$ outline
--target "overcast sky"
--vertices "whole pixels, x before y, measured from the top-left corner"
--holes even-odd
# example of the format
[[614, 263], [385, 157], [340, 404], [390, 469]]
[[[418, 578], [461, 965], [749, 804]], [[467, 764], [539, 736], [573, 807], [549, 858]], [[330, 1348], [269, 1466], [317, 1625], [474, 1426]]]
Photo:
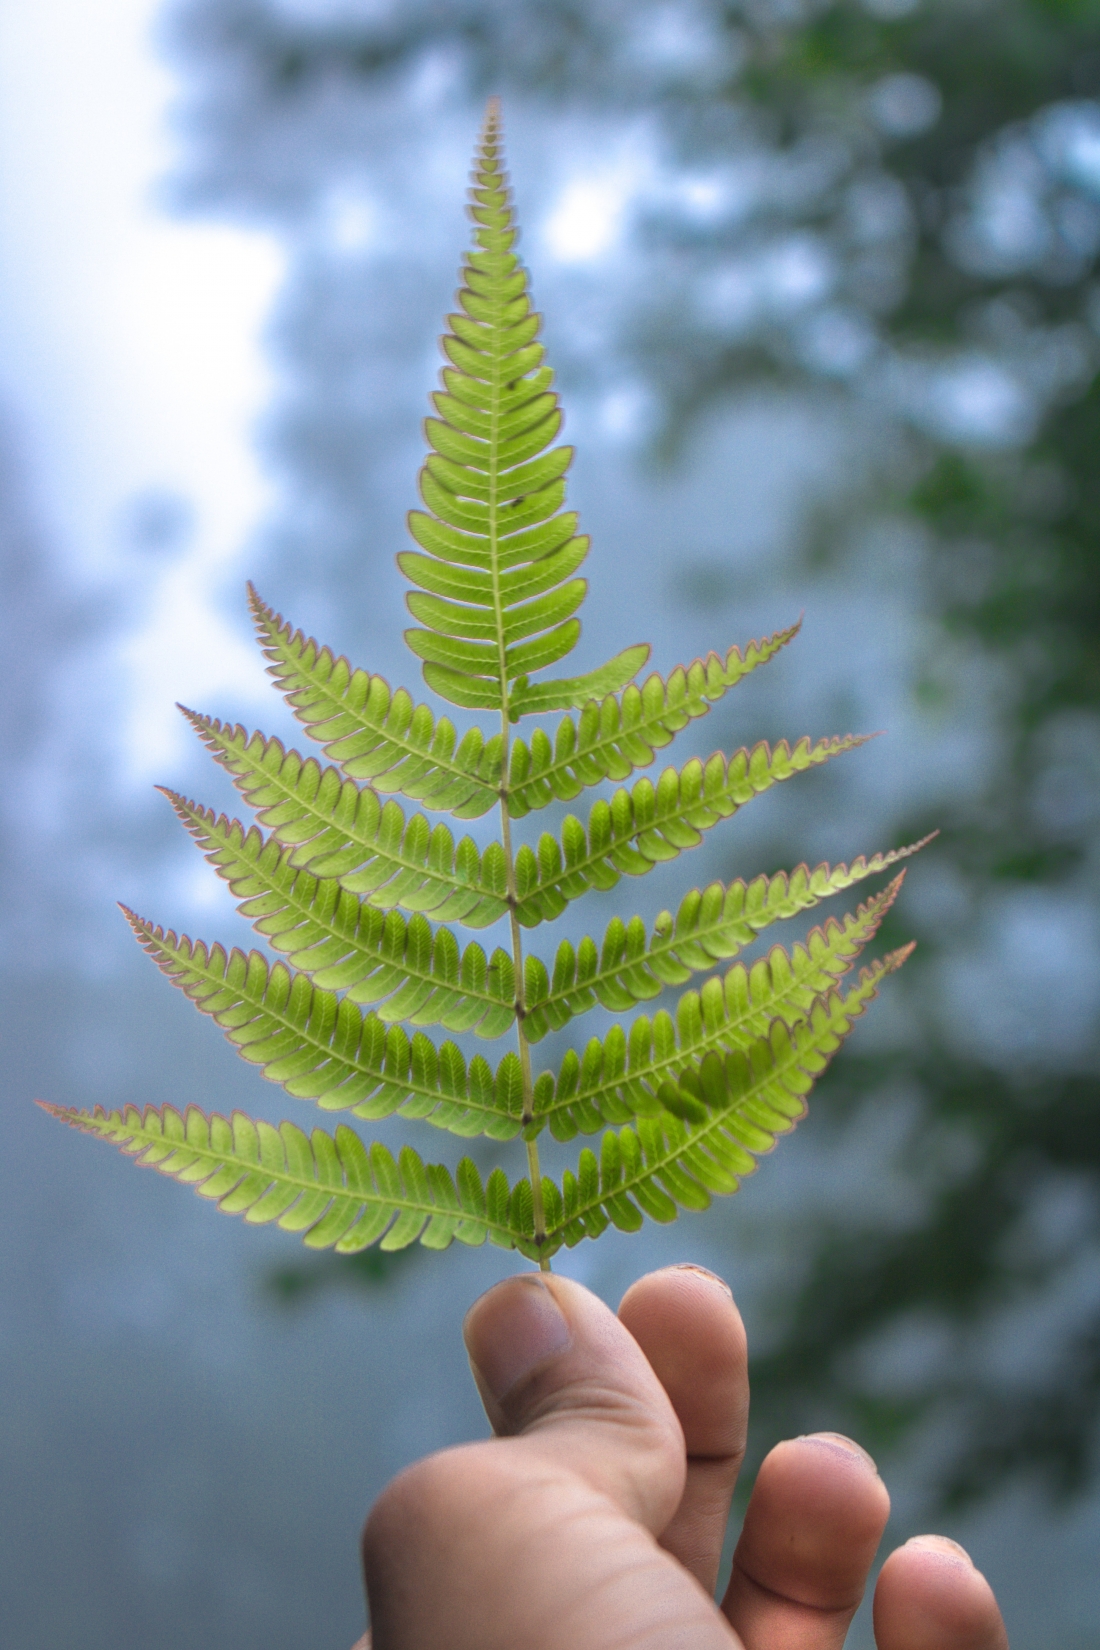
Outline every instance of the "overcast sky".
[[284, 262], [274, 239], [235, 227], [172, 220], [157, 206], [156, 185], [172, 158], [172, 76], [152, 43], [155, 0], [119, 0], [93, 7], [76, 0], [44, 0], [32, 6], [5, 0], [0, 5], [0, 399], [23, 447], [32, 499], [48, 540], [77, 577], [94, 581], [117, 571], [135, 498], [164, 491], [190, 500], [196, 514], [187, 552], [160, 571], [124, 657], [134, 707], [127, 738], [126, 771], [142, 783], [175, 746], [174, 700], [197, 700], [221, 684], [253, 697], [262, 691], [262, 671], [242, 639], [229, 636], [209, 602], [210, 587], [240, 550], [265, 505], [265, 483], [250, 440], [251, 425], [270, 392], [260, 335]]

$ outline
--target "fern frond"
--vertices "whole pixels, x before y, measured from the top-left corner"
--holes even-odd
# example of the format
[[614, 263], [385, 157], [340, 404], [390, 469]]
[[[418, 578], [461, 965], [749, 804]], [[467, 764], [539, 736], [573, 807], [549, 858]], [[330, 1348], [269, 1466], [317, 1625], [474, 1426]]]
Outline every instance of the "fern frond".
[[667, 1085], [679, 1070], [701, 1062], [708, 1054], [744, 1051], [769, 1032], [774, 1019], [796, 1024], [806, 1016], [816, 999], [832, 991], [876, 932], [903, 882], [904, 873], [840, 922], [831, 918], [788, 952], [778, 945], [749, 968], [739, 964], [679, 998], [675, 1018], [666, 1012], [636, 1018], [627, 1028], [615, 1024], [603, 1039], [592, 1038], [582, 1053], [567, 1050], [556, 1078], [548, 1072], [535, 1080], [535, 1130], [547, 1125], [556, 1139], [569, 1140], [578, 1132], [593, 1133], [604, 1123], [625, 1123], [635, 1116], [654, 1115], [667, 1104]]
[[352, 1254], [380, 1241], [382, 1250], [399, 1250], [418, 1240], [427, 1249], [444, 1249], [454, 1240], [474, 1247], [488, 1240], [502, 1247], [513, 1248], [518, 1234], [509, 1216], [510, 1193], [503, 1171], [495, 1169], [484, 1186], [475, 1163], [464, 1157], [454, 1176], [442, 1165], [425, 1163], [406, 1145], [396, 1160], [381, 1142], [367, 1146], [348, 1126], [340, 1125], [332, 1136], [315, 1129], [310, 1137], [289, 1121], [276, 1126], [235, 1112], [230, 1120], [190, 1105], [183, 1115], [171, 1107], [89, 1112], [38, 1102], [47, 1112], [78, 1130], [115, 1145], [141, 1164], [188, 1185], [227, 1214], [241, 1214], [251, 1224], [273, 1223], [288, 1231], [302, 1234], [306, 1246]]
[[[736, 1192], [740, 1180], [756, 1168], [755, 1156], [771, 1149], [777, 1136], [790, 1130], [806, 1111], [806, 1094], [874, 996], [881, 979], [902, 964], [912, 947], [891, 954], [861, 972], [859, 983], [844, 996], [835, 992], [815, 1001], [805, 1019], [791, 1027], [778, 1020], [747, 1049], [725, 1055], [709, 1054], [662, 1087], [663, 1110], [604, 1135], [599, 1160], [589, 1148], [581, 1152], [576, 1173], [566, 1171], [560, 1193], [547, 1198], [547, 1249], [601, 1235], [610, 1223], [625, 1231], [639, 1230], [645, 1216], [663, 1223], [677, 1219], [680, 1209], [703, 1210], [714, 1196]], [[516, 1187], [512, 1203], [525, 1216], [527, 1203]], [[524, 1234], [530, 1242], [532, 1227], [525, 1220]]]
[[469, 836], [456, 843], [447, 825], [432, 825], [419, 813], [408, 820], [397, 801], [382, 801], [375, 792], [283, 746], [281, 741], [183, 709], [186, 716], [217, 760], [228, 769], [239, 792], [280, 842], [291, 849], [291, 864], [325, 877], [335, 877], [351, 892], [365, 895], [370, 903], [384, 909], [398, 906], [478, 928], [496, 921], [506, 910], [506, 871], [502, 845], [492, 842], [482, 854]]
[[360, 1118], [378, 1119], [399, 1112], [465, 1137], [483, 1134], [500, 1141], [515, 1137], [522, 1124], [522, 1077], [518, 1054], [506, 1053], [494, 1073], [481, 1055], [467, 1063], [453, 1041], [437, 1047], [419, 1030], [409, 1037], [400, 1025], [391, 1025], [278, 963], [272, 965], [259, 953], [206, 945], [157, 927], [122, 907], [136, 937], [167, 977], [220, 1026], [239, 1054], [294, 1097], [313, 1101], [324, 1111], [348, 1110]]
[[449, 718], [437, 718], [427, 705], [415, 705], [405, 689], [392, 690], [385, 678], [352, 668], [348, 661], [293, 628], [248, 585], [249, 603], [269, 670], [300, 722], [349, 779], [368, 780], [375, 791], [398, 794], [464, 820], [481, 816], [500, 800], [502, 736], [498, 733], [487, 739], [478, 729], [470, 729], [459, 742]]
[[779, 782], [865, 743], [868, 736], [843, 735], [821, 740], [814, 746], [804, 737], [792, 748], [782, 740], [773, 749], [762, 741], [750, 752], [743, 748], [728, 760], [718, 752], [704, 762], [694, 759], [681, 770], [666, 769], [655, 785], [644, 776], [630, 790], [620, 789], [610, 801], [596, 801], [590, 813], [587, 828], [572, 814], [564, 819], [560, 843], [548, 833], [542, 833], [536, 850], [524, 844], [515, 855], [516, 919], [527, 928], [558, 917], [570, 902], [591, 887], [606, 890], [616, 886], [622, 874], [639, 876], [701, 842], [702, 832], [737, 812], [746, 803]]
[[[761, 664], [766, 663], [798, 633], [801, 621], [761, 641], [752, 641], [743, 652], [731, 647], [724, 661], [712, 653], [686, 667], [677, 667], [666, 679], [654, 672], [641, 687], [630, 685], [618, 696], [614, 694], [587, 703], [576, 722], [567, 717], [559, 724], [553, 743], [542, 728], [534, 729], [529, 745], [518, 736], [511, 745], [507, 797], [509, 813], [518, 818], [555, 800], [573, 800], [583, 789], [607, 779], [624, 780], [637, 768], [648, 765], [689, 721], [705, 715], [714, 703]], [[526, 711], [553, 709], [553, 682], [515, 691], [511, 702]]]
[[161, 788], [190, 834], [240, 902], [238, 909], [295, 970], [308, 974], [320, 988], [345, 992], [357, 1004], [378, 1004], [377, 1016], [387, 1024], [401, 1020], [416, 1026], [439, 1025], [456, 1032], [474, 1031], [483, 1038], [499, 1038], [516, 1019], [513, 959], [498, 946], [489, 958], [475, 941], [462, 948], [449, 928], [434, 930], [420, 913], [408, 920], [395, 910], [384, 913], [349, 892], [333, 879], [321, 879], [291, 864], [291, 851], [260, 832]]
[[[560, 944], [552, 965], [525, 956], [522, 930], [559, 917], [571, 900], [676, 857], [770, 786], [865, 743], [856, 736], [764, 744], [637, 778], [674, 736], [787, 644], [800, 625], [638, 683], [650, 648], [630, 646], [591, 672], [534, 681], [575, 647], [589, 544], [564, 500], [572, 449], [557, 444], [562, 415], [530, 302], [492, 101], [475, 163], [470, 209], [476, 230], [449, 328], [419, 484], [423, 506], [408, 516], [414, 547], [396, 558], [410, 584], [408, 641], [429, 686], [456, 705], [498, 713], [499, 733], [457, 732], [453, 722], [293, 628], [249, 586], [249, 602], [269, 671], [329, 766], [260, 733], [183, 712], [258, 817], [253, 826], [164, 792], [249, 921], [284, 960], [193, 940], [124, 912], [144, 950], [263, 1076], [324, 1111], [421, 1120], [459, 1136], [523, 1141], [530, 1176], [511, 1187], [499, 1168], [484, 1183], [468, 1158], [452, 1173], [404, 1147], [397, 1158], [341, 1124], [333, 1134], [188, 1110], [44, 1108], [254, 1223], [275, 1222], [317, 1248], [498, 1243], [546, 1265], [553, 1251], [615, 1225], [630, 1231], [728, 1193], [804, 1110], [805, 1095], [884, 977], [910, 950], [892, 952], [838, 992], [899, 890], [901, 875], [839, 922], [833, 917], [791, 948], [714, 973], [768, 927], [904, 859], [918, 847], [693, 891], [653, 925], [613, 918], [602, 939]], [[531, 1044], [593, 1006], [631, 1016], [533, 1080]], [[514, 853], [512, 821], [610, 780], [616, 793]], [[565, 1141], [609, 1126], [598, 1156], [586, 1149], [559, 1187], [539, 1169], [539, 1133]], [[500, 837], [485, 848], [394, 799], [468, 820], [500, 807]], [[419, 1028], [438, 1025], [450, 1032], [515, 1038], [496, 1067]], [[506, 917], [512, 952], [459, 941], [452, 924], [482, 929]], [[680, 993], [674, 1012], [632, 1013], [698, 972], [711, 977]], [[559, 725], [515, 738], [511, 725], [530, 713], [563, 712]]]
[[[407, 643], [422, 661], [427, 684], [453, 703], [472, 708], [507, 709], [509, 685], [557, 662], [573, 649], [581, 629], [575, 614], [587, 591], [586, 581], [576, 576], [588, 553], [589, 540], [576, 532], [577, 515], [564, 511], [564, 477], [573, 449], [552, 445], [561, 427], [561, 410], [537, 335], [541, 321], [529, 302], [526, 273], [513, 249], [517, 233], [501, 153], [497, 115], [490, 109], [476, 161], [469, 209], [475, 223], [475, 248], [467, 255], [458, 305], [441, 345], [450, 364], [443, 371], [443, 389], [432, 396], [436, 416], [424, 423], [430, 451], [419, 481], [426, 511], [411, 511], [407, 522], [420, 550], [398, 555], [399, 567], [417, 589], [407, 597], [408, 608], [421, 627], [405, 631]], [[640, 650], [627, 678], [645, 662]]]
[[812, 871], [804, 864], [788, 872], [692, 890], [683, 899], [675, 917], [668, 910], [659, 914], [650, 937], [640, 916], [625, 924], [617, 916], [610, 921], [600, 947], [588, 936], [575, 947], [566, 939], [559, 944], [551, 977], [537, 958], [526, 959], [524, 1032], [531, 1043], [597, 1005], [619, 1014], [659, 995], [667, 987], [685, 984], [692, 974], [733, 958], [774, 922], [787, 919], [920, 851], [931, 837], [906, 847], [833, 867], [821, 863]]

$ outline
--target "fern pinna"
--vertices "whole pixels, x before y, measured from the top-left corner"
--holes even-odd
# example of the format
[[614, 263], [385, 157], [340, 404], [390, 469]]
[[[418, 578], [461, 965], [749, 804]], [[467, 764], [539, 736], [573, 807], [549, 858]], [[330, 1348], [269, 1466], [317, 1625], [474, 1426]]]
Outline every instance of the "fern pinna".
[[[787, 644], [798, 626], [637, 684], [649, 647], [632, 646], [587, 676], [545, 678], [577, 644], [588, 541], [563, 503], [571, 448], [554, 444], [562, 419], [520, 262], [495, 108], [491, 106], [476, 160], [470, 208], [476, 228], [427, 434], [430, 447], [409, 527], [417, 547], [398, 555], [416, 627], [405, 633], [430, 689], [453, 705], [497, 714], [500, 726], [458, 735], [450, 719], [302, 636], [250, 590], [251, 608], [271, 673], [328, 765], [256, 733], [186, 713], [257, 818], [250, 826], [167, 792], [177, 814], [279, 960], [190, 940], [126, 912], [141, 946], [247, 1058], [295, 1097], [367, 1121], [399, 1114], [466, 1137], [524, 1141], [528, 1175], [511, 1182], [499, 1166], [485, 1180], [467, 1156], [454, 1173], [405, 1146], [396, 1157], [341, 1122], [333, 1132], [172, 1109], [48, 1110], [255, 1223], [276, 1222], [315, 1248], [500, 1243], [546, 1265], [562, 1245], [707, 1206], [713, 1194], [727, 1194], [804, 1111], [807, 1091], [906, 950], [883, 956], [842, 987], [896, 895], [900, 875], [843, 919], [813, 930], [803, 944], [715, 973], [771, 926], [893, 865], [913, 850], [694, 890], [652, 925], [613, 918], [601, 939], [565, 940], [545, 959], [524, 952], [524, 933], [558, 917], [572, 900], [676, 857], [764, 790], [862, 743], [852, 736], [746, 749], [635, 778], [677, 734]], [[567, 1052], [557, 1072], [535, 1070], [538, 1041], [598, 1005], [620, 1016], [683, 986], [674, 1008], [640, 1013]], [[618, 787], [531, 844], [513, 845], [513, 821], [610, 781]], [[559, 1183], [540, 1172], [539, 1136], [565, 1142], [603, 1131], [598, 1153], [585, 1146]], [[498, 808], [501, 836], [483, 849], [428, 814], [471, 820]], [[424, 1029], [515, 1040], [495, 1065]], [[506, 925], [508, 944], [489, 949], [455, 931]], [[512, 733], [527, 715], [564, 712], [556, 727]]]

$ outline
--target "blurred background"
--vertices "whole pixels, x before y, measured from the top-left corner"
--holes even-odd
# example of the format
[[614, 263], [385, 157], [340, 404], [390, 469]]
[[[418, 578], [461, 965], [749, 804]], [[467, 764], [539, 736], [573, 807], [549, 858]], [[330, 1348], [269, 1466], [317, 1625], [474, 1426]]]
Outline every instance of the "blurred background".
[[572, 1251], [560, 1264], [610, 1300], [649, 1266], [694, 1257], [731, 1279], [755, 1345], [753, 1450], [820, 1424], [854, 1432], [877, 1453], [894, 1491], [894, 1539], [938, 1526], [967, 1543], [1002, 1595], [1015, 1650], [1099, 1647], [1097, 1412], [1100, 1401], [1100, 856], [1100, 283], [1100, 2], [1080, 0], [142, 0], [0, 3], [0, 553], [6, 692], [0, 713], [5, 1147], [0, 1168], [1, 1614], [5, 1647], [345, 1650], [362, 1629], [355, 1534], [373, 1494], [407, 1460], [483, 1430], [457, 1333], [464, 1308], [512, 1263], [500, 1252], [311, 1260], [288, 1235], [248, 1229], [52, 1123], [30, 1104], [164, 1103], [292, 1114], [136, 950], [113, 901], [180, 929], [242, 943], [249, 932], [152, 787], [161, 782], [230, 808], [229, 784], [189, 740], [174, 700], [300, 740], [265, 676], [243, 614], [246, 577], [299, 626], [416, 691], [397, 569], [441, 328], [468, 233], [461, 197], [486, 94], [501, 92], [526, 256], [578, 451], [570, 494], [595, 542], [578, 670], [645, 638], [661, 671], [806, 615], [799, 641], [682, 739], [676, 753], [859, 728], [887, 737], [759, 802], [684, 864], [619, 888], [604, 908], [650, 915], [696, 881], [868, 853], [941, 830], [913, 867], [885, 941], [920, 944], [814, 1095], [810, 1119], [728, 1206]]

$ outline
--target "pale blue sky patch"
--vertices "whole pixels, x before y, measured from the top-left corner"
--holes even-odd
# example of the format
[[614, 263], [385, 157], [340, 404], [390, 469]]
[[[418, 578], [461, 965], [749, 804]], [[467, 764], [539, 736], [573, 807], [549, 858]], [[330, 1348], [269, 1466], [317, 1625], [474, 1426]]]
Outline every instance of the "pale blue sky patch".
[[143, 781], [179, 749], [173, 700], [229, 689], [256, 697], [237, 641], [218, 614], [219, 586], [271, 497], [253, 448], [251, 427], [272, 394], [273, 376], [260, 347], [264, 322], [284, 273], [283, 253], [275, 238], [236, 226], [168, 220], [155, 204], [155, 188], [171, 157], [164, 113], [174, 91], [172, 78], [151, 47], [151, 29], [160, 8], [149, 0], [112, 0], [110, 7], [89, 7], [76, 0], [50, 0], [46, 5], [4, 8], [0, 26], [0, 392], [31, 455], [33, 487], [59, 555], [77, 579], [90, 586], [127, 573], [123, 523], [129, 499], [158, 490], [182, 496], [194, 510], [194, 530], [168, 564], [155, 571], [134, 632], [99, 667], [121, 675], [120, 690], [131, 707], [122, 737], [123, 769]]

